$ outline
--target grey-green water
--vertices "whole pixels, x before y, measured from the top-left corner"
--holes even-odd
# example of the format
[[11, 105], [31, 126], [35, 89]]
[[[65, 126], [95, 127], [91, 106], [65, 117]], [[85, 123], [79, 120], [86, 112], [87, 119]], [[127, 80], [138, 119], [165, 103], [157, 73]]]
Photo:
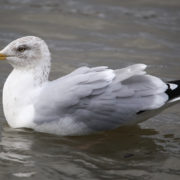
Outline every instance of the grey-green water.
[[[0, 49], [13, 40], [25, 35], [34, 35], [42, 37], [48, 44], [52, 53], [53, 64], [50, 80], [68, 73], [79, 66], [86, 65], [90, 66], [107, 65], [112, 68], [118, 68], [137, 63], [144, 63], [148, 64], [148, 72], [158, 76], [165, 80], [180, 79], [180, 0], [150, 0], [118, 0], [37, 0], [1, 0], [0, 5]], [[129, 127], [122, 127], [116, 130], [95, 135], [78, 137], [61, 137], [38, 133], [28, 130], [15, 130], [8, 127], [3, 114], [1, 103], [0, 108], [0, 179], [4, 180], [17, 179], [50, 180], [98, 179], [139, 180], [143, 179], [164, 180], [180, 180], [180, 105], [176, 105], [163, 113], [137, 126]], [[5, 62], [0, 62], [0, 87], [2, 91], [4, 81], [12, 68]]]

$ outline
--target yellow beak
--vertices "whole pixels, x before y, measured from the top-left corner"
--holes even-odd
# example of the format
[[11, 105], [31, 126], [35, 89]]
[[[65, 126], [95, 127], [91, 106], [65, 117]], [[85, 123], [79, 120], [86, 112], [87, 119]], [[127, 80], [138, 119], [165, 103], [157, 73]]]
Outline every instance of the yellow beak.
[[6, 56], [7, 57], [5, 54], [0, 53], [0, 60], [6, 60]]

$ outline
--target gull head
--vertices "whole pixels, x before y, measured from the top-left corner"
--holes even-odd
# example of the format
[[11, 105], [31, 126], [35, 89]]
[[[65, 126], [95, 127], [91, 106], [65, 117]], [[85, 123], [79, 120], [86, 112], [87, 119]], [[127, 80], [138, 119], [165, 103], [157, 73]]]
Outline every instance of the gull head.
[[0, 51], [0, 60], [6, 60], [15, 68], [34, 68], [38, 66], [39, 65], [46, 65], [50, 64], [50, 53], [48, 47], [45, 42], [41, 39], [37, 37], [33, 36], [26, 36], [13, 41], [4, 48], [4, 49]]

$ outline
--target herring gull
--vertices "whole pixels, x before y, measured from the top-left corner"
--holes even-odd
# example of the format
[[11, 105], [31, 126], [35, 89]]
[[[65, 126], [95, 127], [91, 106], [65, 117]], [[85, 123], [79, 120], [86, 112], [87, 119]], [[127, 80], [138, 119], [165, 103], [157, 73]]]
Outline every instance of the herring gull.
[[51, 63], [50, 53], [47, 45], [42, 39], [32, 36], [27, 36], [18, 39], [7, 45], [4, 49], [0, 51], [0, 60], [5, 60], [13, 66], [13, 70], [8, 77], [4, 85], [3, 92], [3, 108], [6, 119], [9, 125], [14, 128], [30, 128], [37, 131], [60, 135], [79, 135], [88, 134], [100, 131], [110, 130], [125, 125], [132, 125], [143, 121], [155, 115], [176, 102], [180, 99], [180, 81], [174, 81], [166, 83], [159, 78], [145, 73], [146, 65], [142, 64], [135, 64], [121, 69], [113, 70], [105, 66], [95, 67], [91, 68], [87, 67], [80, 67], [71, 73], [53, 81], [48, 81]]

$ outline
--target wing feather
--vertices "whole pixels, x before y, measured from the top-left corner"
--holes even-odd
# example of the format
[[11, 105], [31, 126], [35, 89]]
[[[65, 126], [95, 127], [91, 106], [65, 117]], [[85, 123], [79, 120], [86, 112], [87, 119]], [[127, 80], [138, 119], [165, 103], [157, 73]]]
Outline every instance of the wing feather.
[[92, 130], [102, 130], [114, 128], [120, 125], [135, 121], [137, 112], [144, 110], [159, 108], [165, 104], [168, 98], [165, 92], [167, 88], [166, 84], [158, 78], [146, 74], [145, 69], [147, 65], [141, 64], [138, 64], [117, 70], [108, 69], [108, 67], [98, 67], [94, 68], [82, 67], [74, 71], [68, 75], [46, 84], [42, 91], [40, 96], [35, 106], [35, 118], [34, 122], [40, 124], [55, 121], [63, 121], [66, 117], [70, 117], [73, 123], [80, 124]]

